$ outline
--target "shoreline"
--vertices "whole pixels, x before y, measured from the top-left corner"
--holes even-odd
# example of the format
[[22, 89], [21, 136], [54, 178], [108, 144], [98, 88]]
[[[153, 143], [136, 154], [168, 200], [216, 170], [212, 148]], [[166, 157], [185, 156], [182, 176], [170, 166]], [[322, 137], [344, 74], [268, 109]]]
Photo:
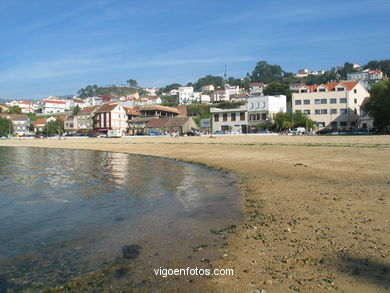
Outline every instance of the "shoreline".
[[264, 289], [268, 292], [321, 292], [331, 290], [371, 292], [385, 292], [390, 286], [389, 276], [390, 272], [389, 230], [390, 198], [390, 142], [390, 136], [362, 137], [218, 137], [212, 140], [206, 137], [174, 138], [69, 139], [63, 140], [14, 140], [0, 141], [0, 146], [14, 146], [83, 149], [119, 152], [146, 155], [181, 160], [231, 172], [240, 179], [241, 200], [243, 222], [229, 240], [229, 246], [218, 251], [224, 256], [214, 266], [222, 268], [234, 268], [236, 276], [199, 280], [199, 287], [210, 292], [249, 292]]

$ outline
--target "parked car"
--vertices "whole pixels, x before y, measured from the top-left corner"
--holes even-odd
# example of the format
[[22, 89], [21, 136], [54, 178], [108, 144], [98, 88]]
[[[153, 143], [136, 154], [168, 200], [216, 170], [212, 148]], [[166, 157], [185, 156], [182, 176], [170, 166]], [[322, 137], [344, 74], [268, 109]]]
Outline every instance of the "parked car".
[[162, 133], [157, 131], [153, 132], [150, 132], [149, 135], [152, 136], [158, 136], [162, 135]]
[[146, 134], [143, 132], [137, 132], [136, 135], [139, 136], [143, 136]]

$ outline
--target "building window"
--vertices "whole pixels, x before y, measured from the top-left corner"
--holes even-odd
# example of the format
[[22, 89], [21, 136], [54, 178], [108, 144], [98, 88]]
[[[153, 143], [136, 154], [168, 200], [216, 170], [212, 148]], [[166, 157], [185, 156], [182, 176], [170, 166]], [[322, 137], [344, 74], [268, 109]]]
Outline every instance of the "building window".
[[303, 93], [307, 93], [308, 92], [307, 89], [303, 89], [299, 92]]
[[321, 99], [321, 104], [327, 104], [327, 99]]
[[318, 109], [316, 109], [315, 112], [315, 114], [320, 114], [322, 112]]
[[343, 108], [344, 109], [340, 109], [340, 114], [347, 114], [347, 109]]
[[330, 109], [330, 114], [337, 114], [337, 109]]
[[311, 104], [310, 103], [310, 100], [304, 100], [304, 104], [307, 105]]
[[267, 115], [264, 113], [262, 113], [262, 120], [266, 120], [267, 119]]
[[356, 105], [357, 103], [357, 99], [355, 97], [354, 102]]
[[316, 126], [319, 127], [324, 127], [325, 126], [325, 122], [316, 122]]
[[347, 122], [346, 121], [342, 121], [341, 123], [340, 121], [340, 127], [346, 127], [347, 126]]
[[219, 122], [219, 114], [214, 114], [214, 120], [215, 122]]
[[256, 120], [260, 120], [260, 114], [256, 114]]
[[296, 110], [295, 113], [301, 113], [303, 111], [299, 110]]
[[240, 120], [243, 121], [245, 120], [245, 112], [240, 112]]
[[330, 100], [330, 104], [336, 104], [337, 103], [337, 99], [335, 98], [331, 98]]
[[310, 110], [304, 110], [303, 112], [305, 113], [303, 114], [310, 115]]
[[327, 114], [327, 109], [321, 109], [321, 114]]
[[320, 104], [321, 102], [321, 100], [319, 99], [315, 99], [315, 104]]
[[356, 94], [357, 93], [357, 89], [354, 89], [354, 93]]
[[338, 123], [336, 122], [331, 122], [331, 128], [337, 128], [338, 127]]
[[301, 105], [301, 100], [295, 100], [295, 105]]
[[322, 88], [318, 90], [320, 91], [318, 92], [326, 92], [326, 89]]
[[231, 121], [236, 121], [236, 113], [231, 113]]
[[227, 113], [224, 113], [223, 116], [223, 121], [227, 121]]
[[347, 99], [345, 98], [340, 98], [340, 103], [347, 103]]
[[337, 91], [344, 91], [346, 89], [344, 87], [341, 87], [337, 88]]

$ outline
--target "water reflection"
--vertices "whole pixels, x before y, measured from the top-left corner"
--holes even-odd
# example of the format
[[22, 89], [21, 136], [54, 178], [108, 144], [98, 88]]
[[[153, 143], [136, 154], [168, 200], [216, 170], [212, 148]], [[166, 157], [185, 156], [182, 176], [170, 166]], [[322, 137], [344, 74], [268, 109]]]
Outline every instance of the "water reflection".
[[95, 151], [30, 148], [0, 148], [0, 242], [0, 274], [31, 287], [35, 281], [60, 283], [96, 268], [120, 255], [120, 247], [129, 243], [144, 242], [144, 246], [153, 249], [159, 246], [159, 254], [172, 255], [163, 259], [186, 259], [192, 241], [210, 241], [209, 228], [221, 228], [237, 220], [240, 216], [238, 190], [233, 184], [234, 178], [225, 178], [221, 173], [192, 165], [165, 159]]

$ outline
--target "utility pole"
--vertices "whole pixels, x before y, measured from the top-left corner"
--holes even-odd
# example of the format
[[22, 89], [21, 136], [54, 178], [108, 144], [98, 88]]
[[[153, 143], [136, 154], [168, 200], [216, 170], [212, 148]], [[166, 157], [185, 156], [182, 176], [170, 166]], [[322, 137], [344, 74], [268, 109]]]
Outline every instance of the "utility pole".
[[224, 78], [226, 84], [227, 80], [227, 64], [225, 64]]

